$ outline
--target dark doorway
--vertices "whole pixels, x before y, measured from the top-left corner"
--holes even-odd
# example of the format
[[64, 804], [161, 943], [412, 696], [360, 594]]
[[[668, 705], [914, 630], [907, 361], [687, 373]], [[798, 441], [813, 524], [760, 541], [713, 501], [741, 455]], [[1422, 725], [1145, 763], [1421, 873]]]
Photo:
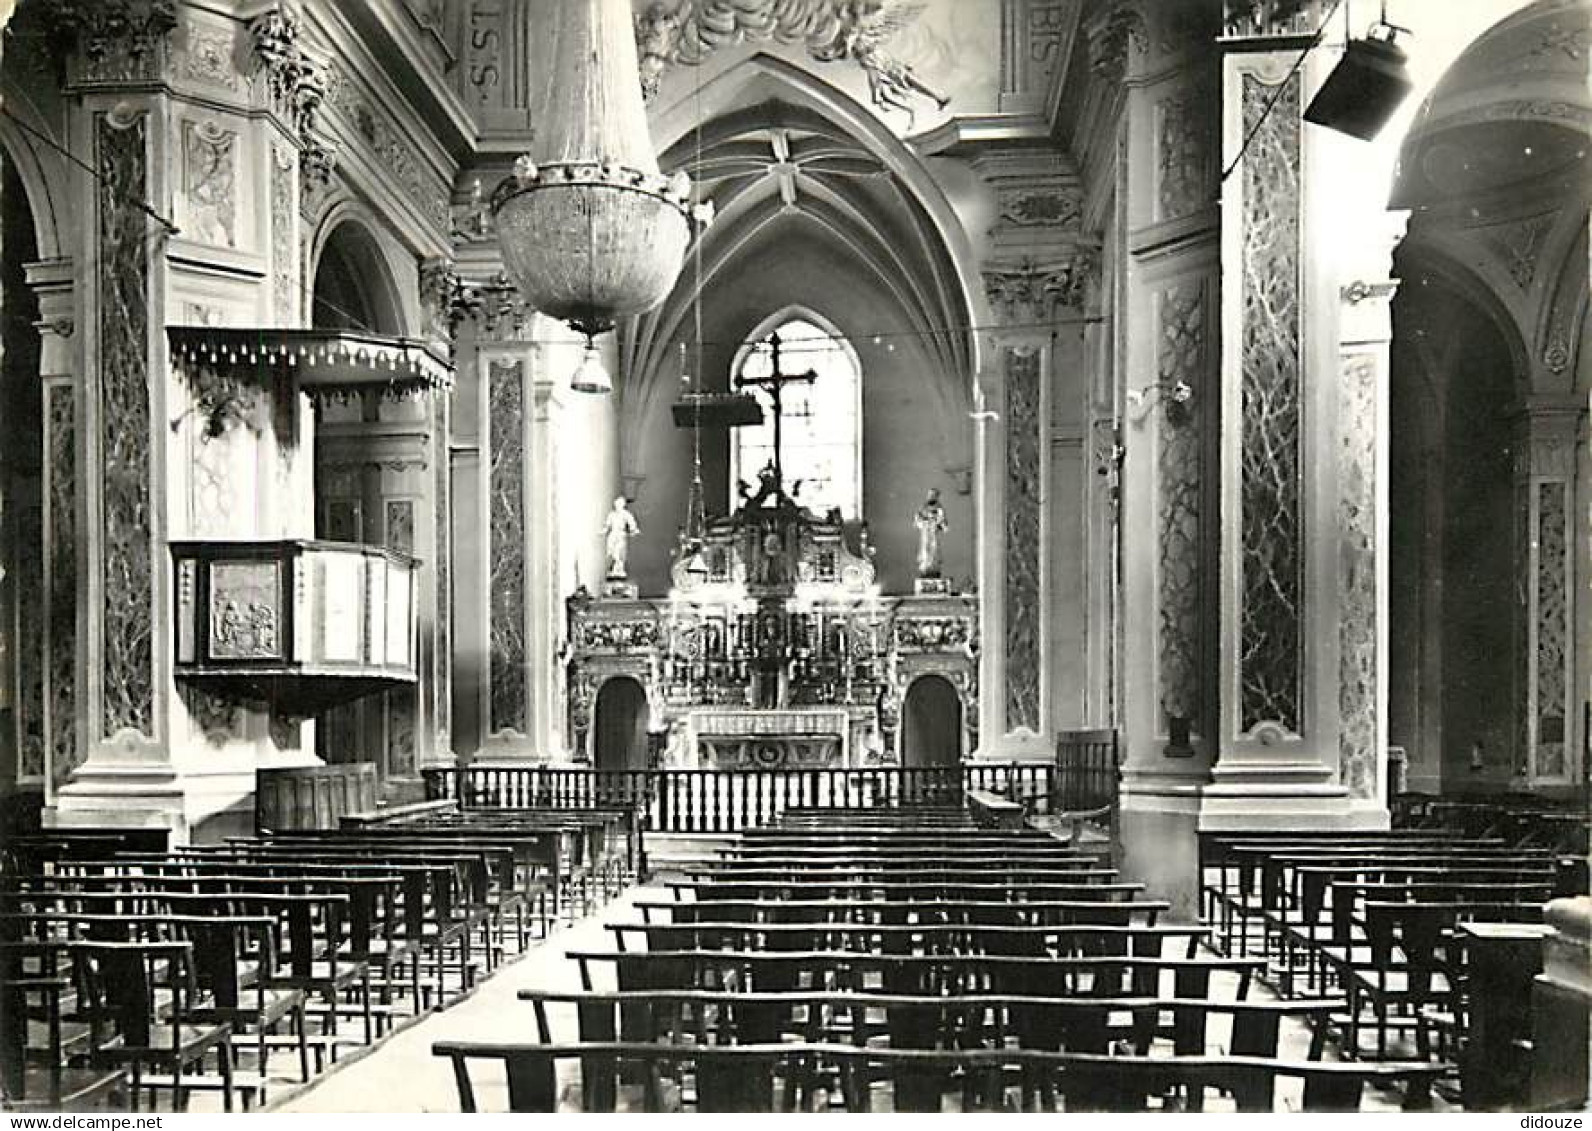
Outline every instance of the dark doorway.
[[917, 678], [908, 689], [903, 710], [902, 765], [909, 767], [953, 767], [960, 764], [963, 732], [962, 706], [957, 690], [947, 679], [933, 674]]
[[628, 677], [616, 677], [602, 685], [596, 700], [594, 727], [594, 766], [600, 770], [641, 770], [647, 767], [647, 728], [649, 713], [645, 691], [637, 681]]

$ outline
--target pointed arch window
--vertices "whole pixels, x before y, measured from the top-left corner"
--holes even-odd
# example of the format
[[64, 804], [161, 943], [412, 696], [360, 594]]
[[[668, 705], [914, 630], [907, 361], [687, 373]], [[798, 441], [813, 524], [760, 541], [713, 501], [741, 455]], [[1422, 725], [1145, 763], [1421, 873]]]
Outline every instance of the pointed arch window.
[[[737, 355], [732, 372], [735, 377], [767, 377], [772, 364], [770, 339], [777, 333], [781, 344], [781, 368], [786, 375], [812, 371], [817, 377], [811, 384], [793, 383], [783, 389], [783, 461], [786, 483], [800, 505], [821, 515], [837, 508], [847, 520], [861, 517], [862, 502], [861, 368], [854, 350], [838, 331], [811, 311], [786, 311], [766, 321]], [[772, 398], [766, 389], [753, 390], [763, 405], [765, 419], [761, 426], [732, 429], [730, 442], [731, 508], [740, 504], [734, 488], [738, 481], [754, 484], [759, 470], [774, 459]]]

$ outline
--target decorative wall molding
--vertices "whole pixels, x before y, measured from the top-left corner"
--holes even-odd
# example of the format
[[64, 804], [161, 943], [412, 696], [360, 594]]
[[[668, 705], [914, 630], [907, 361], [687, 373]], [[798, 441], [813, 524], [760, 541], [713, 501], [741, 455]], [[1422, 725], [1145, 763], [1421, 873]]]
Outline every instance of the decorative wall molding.
[[305, 143], [299, 154], [300, 192], [300, 215], [306, 222], [315, 223], [338, 188], [336, 150], [315, 137]]
[[1050, 321], [1058, 307], [1084, 308], [1098, 285], [1099, 253], [1091, 248], [1076, 248], [1066, 259], [1037, 263], [1030, 260], [1014, 264], [988, 266], [982, 272], [986, 295], [997, 317], [1006, 325], [1028, 325]]
[[69, 71], [71, 81], [88, 84], [129, 82], [156, 78], [164, 66], [169, 34], [178, 24], [176, 0], [53, 0], [44, 11], [59, 50], [75, 57]]
[[243, 80], [235, 60], [236, 38], [232, 27], [202, 25], [189, 20], [182, 36], [183, 46], [177, 58], [178, 75], [186, 80], [204, 83], [237, 93], [243, 88]]
[[468, 318], [470, 309], [463, 282], [460, 278], [453, 260], [444, 258], [431, 258], [422, 261], [419, 271], [419, 294], [426, 335], [435, 341], [451, 343], [460, 324]]
[[361, 86], [340, 69], [328, 73], [325, 107], [342, 118], [365, 144], [375, 165], [389, 176], [438, 232], [446, 233], [451, 229], [450, 187], [441, 174], [434, 171], [409, 138], [409, 131], [398, 125], [391, 115], [366, 94]]
[[296, 175], [296, 156], [291, 148], [273, 144], [270, 171], [272, 286], [273, 308], [278, 325], [292, 327], [300, 324], [300, 271], [298, 265], [298, 223], [293, 198]]
[[1072, 187], [1047, 188], [1028, 185], [1002, 186], [997, 192], [997, 207], [1002, 223], [1021, 228], [1076, 228], [1081, 218], [1083, 203], [1082, 188]]
[[480, 337], [496, 341], [524, 341], [531, 332], [534, 310], [526, 304], [517, 288], [505, 272], [500, 271], [491, 279], [481, 283], [465, 283], [456, 293], [450, 319], [475, 321]]
[[237, 246], [238, 182], [237, 170], [238, 138], [237, 132], [223, 129], [212, 121], [199, 122], [184, 119], [181, 130], [183, 207], [180, 222], [184, 236], [214, 246], [233, 248]]
[[255, 71], [262, 78], [267, 97], [305, 141], [314, 132], [326, 91], [323, 69], [300, 45], [302, 25], [297, 13], [279, 2], [258, 15], [249, 23]]
[[699, 65], [718, 50], [744, 43], [773, 42], [803, 45], [812, 59], [823, 64], [849, 59], [867, 75], [871, 101], [879, 109], [913, 112], [915, 99], [928, 98], [943, 108], [950, 100], [929, 86], [906, 61], [889, 50], [895, 37], [917, 19], [923, 5], [860, 3], [816, 3], [811, 0], [654, 0], [635, 20], [640, 76], [644, 97], [650, 99], [657, 93], [663, 75], [672, 65]]
[[1303, 725], [1304, 512], [1300, 442], [1302, 424], [1299, 266], [1301, 251], [1301, 78], [1294, 73], [1280, 91], [1251, 74], [1242, 75], [1242, 120], [1244, 136], [1254, 136], [1242, 167], [1241, 392], [1239, 475], [1241, 581], [1239, 597], [1239, 730], [1250, 734], [1266, 723], [1296, 735]]

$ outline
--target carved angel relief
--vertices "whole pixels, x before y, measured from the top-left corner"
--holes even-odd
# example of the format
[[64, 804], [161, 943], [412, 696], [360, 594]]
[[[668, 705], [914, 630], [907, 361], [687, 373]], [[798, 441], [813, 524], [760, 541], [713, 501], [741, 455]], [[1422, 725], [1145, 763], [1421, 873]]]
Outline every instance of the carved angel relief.
[[899, 110], [913, 116], [915, 98], [929, 98], [942, 110], [950, 100], [917, 77], [912, 66], [888, 50], [892, 41], [921, 15], [927, 4], [887, 0], [657, 0], [636, 18], [636, 32], [643, 93], [649, 98], [656, 94], [662, 74], [673, 64], [697, 65], [717, 49], [742, 43], [773, 42], [786, 45], [803, 44], [811, 58], [824, 63], [850, 59], [866, 72], [871, 99], [881, 110]]

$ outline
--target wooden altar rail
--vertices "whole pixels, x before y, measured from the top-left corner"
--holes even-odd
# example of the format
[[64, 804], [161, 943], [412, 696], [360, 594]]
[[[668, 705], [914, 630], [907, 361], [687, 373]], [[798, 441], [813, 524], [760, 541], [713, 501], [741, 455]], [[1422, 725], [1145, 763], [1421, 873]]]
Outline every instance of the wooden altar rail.
[[925, 805], [961, 805], [968, 791], [979, 790], [1028, 803], [1051, 796], [1056, 768], [1048, 763], [978, 763], [955, 767], [905, 767], [735, 770], [691, 769], [611, 771], [565, 766], [506, 766], [431, 767], [423, 771], [428, 799], [456, 800], [468, 808], [636, 808], [642, 813], [646, 830], [661, 832], [728, 832], [771, 822], [787, 807], [828, 808], [889, 808]]

